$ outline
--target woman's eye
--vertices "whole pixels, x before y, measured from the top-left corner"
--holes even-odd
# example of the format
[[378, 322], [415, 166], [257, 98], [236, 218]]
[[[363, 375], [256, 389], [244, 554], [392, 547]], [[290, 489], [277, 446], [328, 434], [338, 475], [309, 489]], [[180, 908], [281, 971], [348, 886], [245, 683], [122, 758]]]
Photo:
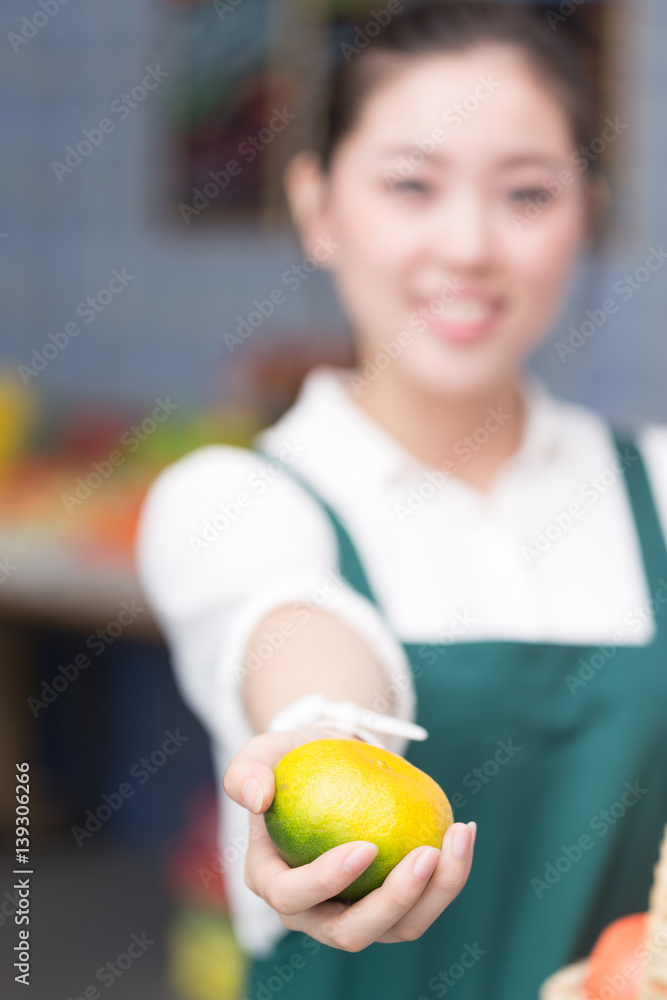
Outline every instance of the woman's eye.
[[535, 188], [523, 188], [512, 191], [509, 196], [510, 200], [515, 203], [522, 205], [533, 203], [543, 207], [550, 203], [553, 199], [552, 194], [545, 188], [537, 187]]
[[424, 182], [412, 179], [400, 179], [390, 182], [390, 189], [394, 192], [413, 195], [428, 195], [431, 191], [431, 187]]

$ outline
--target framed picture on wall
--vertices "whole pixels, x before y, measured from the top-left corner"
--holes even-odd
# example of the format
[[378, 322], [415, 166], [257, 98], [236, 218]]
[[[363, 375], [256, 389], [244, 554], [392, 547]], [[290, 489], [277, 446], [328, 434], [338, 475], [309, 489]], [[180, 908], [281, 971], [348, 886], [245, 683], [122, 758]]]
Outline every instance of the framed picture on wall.
[[[181, 64], [173, 82], [167, 114], [168, 146], [172, 155], [170, 212], [188, 225], [221, 225], [224, 221], [282, 223], [286, 218], [283, 190], [283, 172], [290, 155], [304, 145], [317, 144], [322, 130], [322, 106], [328, 72], [333, 58], [353, 59], [380, 30], [390, 13], [389, 4], [371, 0], [169, 0], [172, 29], [178, 33]], [[618, 36], [614, 18], [619, 5], [611, 0], [589, 0], [584, 4], [534, 1], [525, 5], [538, 9], [552, 29], [566, 32], [586, 51], [600, 94], [601, 107], [612, 107], [613, 64]], [[410, 6], [410, 0], [390, 0], [393, 7]]]

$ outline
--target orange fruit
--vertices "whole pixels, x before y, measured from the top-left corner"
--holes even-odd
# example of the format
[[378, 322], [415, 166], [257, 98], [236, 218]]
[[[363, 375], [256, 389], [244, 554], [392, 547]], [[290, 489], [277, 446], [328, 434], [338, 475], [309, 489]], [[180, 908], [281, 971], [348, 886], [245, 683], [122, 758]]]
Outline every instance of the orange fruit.
[[453, 823], [452, 809], [444, 792], [432, 778], [402, 758], [386, 750], [351, 739], [328, 738], [305, 743], [286, 754], [275, 767], [275, 798], [264, 816], [267, 829], [281, 856], [291, 868], [309, 863], [331, 848], [350, 841], [367, 840], [378, 845], [378, 855], [370, 866], [336, 898], [353, 901], [361, 898], [382, 884], [395, 865], [418, 845], [430, 845], [440, 849], [446, 829]]
[[638, 1000], [640, 993], [640, 981], [645, 961], [646, 951], [645, 944], [648, 937], [648, 914], [638, 913], [618, 919], [607, 926], [598, 939], [590, 957], [584, 992], [585, 1000], [603, 1000], [612, 994], [615, 1000]]

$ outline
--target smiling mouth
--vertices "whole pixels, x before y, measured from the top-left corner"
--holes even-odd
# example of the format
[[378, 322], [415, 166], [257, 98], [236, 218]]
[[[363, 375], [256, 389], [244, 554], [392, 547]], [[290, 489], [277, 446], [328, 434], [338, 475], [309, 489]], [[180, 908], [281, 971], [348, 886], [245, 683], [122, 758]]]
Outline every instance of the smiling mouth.
[[443, 340], [460, 343], [470, 343], [482, 340], [492, 332], [500, 310], [500, 304], [487, 298], [461, 297], [450, 303], [439, 303], [437, 310], [428, 310], [423, 313], [431, 330]]

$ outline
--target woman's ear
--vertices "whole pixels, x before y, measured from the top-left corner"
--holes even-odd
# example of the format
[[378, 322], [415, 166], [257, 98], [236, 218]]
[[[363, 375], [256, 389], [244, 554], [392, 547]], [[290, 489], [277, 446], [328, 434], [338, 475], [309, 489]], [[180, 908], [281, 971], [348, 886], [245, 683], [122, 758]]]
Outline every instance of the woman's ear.
[[320, 158], [315, 152], [303, 151], [292, 157], [287, 165], [284, 177], [285, 189], [293, 221], [299, 233], [304, 251], [310, 255], [315, 255], [321, 267], [331, 266], [331, 258], [322, 258], [321, 246], [330, 246], [332, 238], [331, 227], [327, 212], [327, 189], [328, 181]]

